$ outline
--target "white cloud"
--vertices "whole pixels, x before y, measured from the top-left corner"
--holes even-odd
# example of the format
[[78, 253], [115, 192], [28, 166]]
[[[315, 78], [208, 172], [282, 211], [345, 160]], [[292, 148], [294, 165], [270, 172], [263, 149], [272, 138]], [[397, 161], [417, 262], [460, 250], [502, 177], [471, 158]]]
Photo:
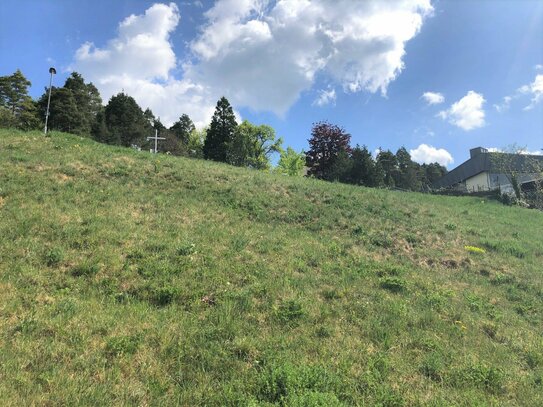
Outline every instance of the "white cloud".
[[538, 71], [542, 71], [543, 69], [543, 64], [536, 64], [534, 67], [534, 69]]
[[483, 109], [483, 105], [485, 102], [483, 95], [473, 91], [469, 91], [463, 98], [453, 104], [449, 109], [439, 112], [438, 116], [444, 120], [448, 120], [452, 124], [466, 131], [485, 126], [485, 113]]
[[421, 97], [430, 105], [443, 103], [445, 99], [443, 95], [441, 93], [433, 92], [425, 92]]
[[543, 74], [537, 74], [533, 82], [529, 85], [525, 85], [518, 89], [518, 92], [532, 96], [531, 103], [522, 110], [531, 110], [539, 103], [543, 100]]
[[514, 97], [509, 96], [505, 96], [503, 99], [502, 103], [493, 105], [495, 109], [496, 109], [498, 113], [501, 113], [509, 109], [510, 108], [510, 104], [513, 98]]
[[396, 78], [403, 68], [402, 58], [405, 53], [405, 43], [416, 35], [422, 26], [423, 19], [433, 11], [429, 0], [410, 0], [395, 2], [337, 0], [333, 2], [326, 0], [282, 0], [275, 3], [263, 0], [223, 0], [218, 2], [206, 14], [208, 22], [199, 38], [192, 42], [192, 49], [202, 62], [194, 66], [190, 75], [208, 83], [214, 88], [222, 88], [235, 104], [251, 107], [256, 110], [270, 110], [281, 116], [296, 101], [302, 92], [311, 88], [318, 73], [324, 74], [340, 85], [347, 92], [365, 91], [386, 93], [387, 85]]
[[410, 150], [410, 154], [413, 160], [421, 164], [425, 163], [428, 164], [436, 162], [444, 166], [454, 163], [454, 160], [452, 156], [447, 150], [443, 149], [438, 149], [429, 145], [425, 144], [421, 144], [415, 149]]
[[333, 89], [323, 90], [319, 90], [319, 96], [314, 100], [313, 105], [315, 105], [321, 107], [331, 104], [335, 105], [336, 98], [336, 93], [335, 89], [331, 88]]
[[[81, 45], [75, 54], [71, 69], [81, 72], [85, 78], [94, 82], [105, 100], [123, 89], [135, 98], [143, 108], [148, 106], [168, 125], [182, 113], [187, 113], [200, 125], [208, 122], [218, 98], [225, 94], [234, 106], [284, 114], [303, 92], [312, 88], [317, 75], [326, 77], [347, 92], [386, 92], [388, 86], [400, 73], [404, 67], [405, 44], [419, 32], [424, 21], [433, 11], [430, 0], [405, 0], [392, 2], [337, 0], [218, 0], [204, 15], [206, 22], [197, 36], [190, 43], [190, 54], [182, 64], [174, 53], [170, 38], [180, 21], [179, 8], [174, 4], [154, 4], [141, 15], [131, 15], [119, 24], [117, 36], [101, 47], [89, 42]], [[175, 76], [181, 70], [182, 77]]]
[[490, 147], [486, 149], [490, 152], [498, 152], [502, 153], [504, 152], [508, 153], [513, 152], [520, 154], [531, 155], [543, 155], [543, 150], [535, 150], [531, 151], [525, 148], [518, 149], [514, 148], [513, 148], [512, 152], [511, 150], [493, 147]]

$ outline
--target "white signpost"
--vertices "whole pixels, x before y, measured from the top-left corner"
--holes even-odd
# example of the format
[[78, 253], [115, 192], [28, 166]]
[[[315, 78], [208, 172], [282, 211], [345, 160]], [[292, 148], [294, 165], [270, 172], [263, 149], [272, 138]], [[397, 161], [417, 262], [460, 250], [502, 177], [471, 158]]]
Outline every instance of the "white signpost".
[[153, 137], [147, 137], [147, 140], [154, 140], [154, 151], [152, 148], [149, 152], [156, 153], [158, 152], [158, 140], [165, 140], [165, 138], [163, 137], [158, 137], [158, 130], [155, 130], [155, 136]]

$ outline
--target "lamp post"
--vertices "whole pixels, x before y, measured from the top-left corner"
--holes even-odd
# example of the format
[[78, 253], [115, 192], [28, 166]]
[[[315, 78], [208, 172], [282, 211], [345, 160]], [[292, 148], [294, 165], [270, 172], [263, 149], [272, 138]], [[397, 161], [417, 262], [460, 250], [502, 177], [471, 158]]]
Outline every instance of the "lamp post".
[[57, 73], [54, 67], [50, 67], [49, 69], [50, 77], [50, 82], [48, 100], [46, 114], [45, 126], [44, 131], [44, 135], [47, 135], [47, 127], [48, 123], [49, 111], [51, 96], [52, 83], [53, 75]]

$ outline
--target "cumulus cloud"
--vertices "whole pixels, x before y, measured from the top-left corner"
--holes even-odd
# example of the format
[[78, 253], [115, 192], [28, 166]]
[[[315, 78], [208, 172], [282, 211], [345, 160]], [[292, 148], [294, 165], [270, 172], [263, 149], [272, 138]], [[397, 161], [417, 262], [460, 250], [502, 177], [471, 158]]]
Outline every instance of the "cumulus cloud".
[[505, 96], [503, 99], [502, 103], [493, 105], [495, 109], [496, 109], [498, 113], [501, 113], [509, 109], [510, 107], [511, 102], [513, 98], [510, 96]]
[[490, 147], [486, 149], [490, 152], [510, 153], [513, 152], [520, 154], [531, 155], [543, 155], [543, 150], [529, 150], [525, 148], [522, 148], [518, 149], [513, 146], [513, 150], [505, 148], [506, 149], [502, 149], [504, 148]]
[[172, 71], [177, 68], [177, 59], [170, 41], [170, 36], [177, 26], [180, 19], [179, 10], [173, 2], [168, 5], [155, 4], [146, 10], [143, 15], [130, 15], [119, 24], [117, 36], [109, 41], [104, 47], [100, 48], [89, 42], [83, 44], [77, 51], [70, 69], [80, 72], [86, 79], [94, 82], [105, 101], [122, 90], [135, 98], [142, 108], [150, 107], [156, 115], [161, 117], [165, 124], [171, 124], [183, 113], [189, 114], [198, 125], [203, 126], [213, 112], [214, 100], [204, 85], [192, 81], [188, 78], [175, 79], [172, 75]]
[[526, 106], [523, 110], [530, 110], [532, 109], [543, 100], [543, 74], [537, 74], [533, 82], [528, 85], [521, 86], [518, 91], [522, 94], [529, 94], [532, 98], [530, 104]]
[[415, 149], [410, 150], [410, 154], [413, 160], [421, 164], [425, 163], [426, 164], [434, 163], [436, 162], [444, 166], [454, 163], [454, 160], [452, 156], [447, 150], [443, 149], [439, 149], [429, 145], [425, 144], [421, 144]]
[[439, 112], [438, 116], [456, 126], [466, 131], [467, 131], [485, 126], [485, 113], [483, 109], [483, 105], [485, 102], [483, 95], [473, 91], [469, 91], [463, 98], [451, 105], [449, 109]]
[[323, 90], [319, 90], [319, 96], [314, 100], [313, 105], [315, 105], [321, 107], [331, 104], [335, 104], [336, 98], [336, 93], [335, 89], [331, 88], [333, 89]]
[[430, 105], [439, 104], [443, 103], [445, 99], [443, 95], [441, 93], [433, 92], [425, 92], [421, 97]]
[[[219, 0], [204, 14], [205, 22], [197, 36], [189, 43], [190, 55], [182, 56], [183, 62], [174, 53], [170, 38], [180, 21], [180, 12], [175, 4], [154, 4], [141, 15], [131, 15], [119, 24], [117, 36], [101, 47], [89, 42], [82, 45], [76, 52], [71, 68], [80, 72], [95, 83], [105, 99], [123, 89], [135, 98], [142, 107], [148, 106], [168, 125], [182, 113], [188, 113], [196, 122], [205, 123], [211, 115], [216, 101], [222, 95], [227, 96], [234, 106], [283, 114], [295, 103], [302, 93], [312, 88], [318, 75], [324, 77], [347, 92], [363, 91], [386, 94], [387, 87], [404, 69], [405, 44], [419, 32], [424, 21], [433, 11], [430, 0], [405, 0], [392, 2], [339, 0]], [[181, 78], [174, 75], [179, 71], [183, 72]]]

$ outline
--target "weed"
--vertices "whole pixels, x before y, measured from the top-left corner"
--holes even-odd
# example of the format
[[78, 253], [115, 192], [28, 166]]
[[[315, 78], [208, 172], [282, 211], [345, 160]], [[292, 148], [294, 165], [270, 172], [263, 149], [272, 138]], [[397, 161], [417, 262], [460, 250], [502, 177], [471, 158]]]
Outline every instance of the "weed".
[[110, 356], [116, 356], [131, 355], [135, 353], [140, 345], [141, 339], [140, 335], [132, 335], [130, 336], [121, 336], [111, 337], [107, 339], [106, 346], [106, 354]]
[[305, 313], [304, 312], [301, 303], [295, 300], [288, 300], [282, 302], [277, 309], [276, 314], [277, 319], [283, 324], [292, 325], [296, 325], [299, 321], [299, 319], [303, 317]]
[[385, 289], [394, 293], [399, 293], [407, 291], [408, 285], [405, 279], [395, 277], [384, 277], [379, 280], [379, 284], [381, 288]]
[[71, 274], [75, 277], [91, 277], [95, 275], [100, 271], [100, 267], [98, 264], [89, 262], [85, 262], [76, 266], [71, 269]]
[[45, 262], [47, 266], [52, 267], [56, 266], [62, 262], [64, 258], [64, 254], [62, 250], [58, 248], [51, 248], [45, 255]]

